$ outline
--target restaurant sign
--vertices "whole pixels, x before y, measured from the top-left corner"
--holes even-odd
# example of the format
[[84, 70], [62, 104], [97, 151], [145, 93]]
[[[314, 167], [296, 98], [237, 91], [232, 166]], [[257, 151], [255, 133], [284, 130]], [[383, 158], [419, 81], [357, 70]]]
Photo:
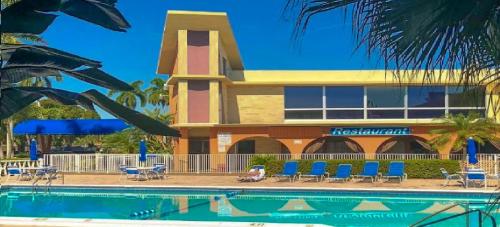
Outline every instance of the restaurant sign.
[[334, 136], [364, 136], [385, 135], [410, 135], [411, 131], [410, 132], [410, 128], [406, 127], [334, 127], [336, 128], [331, 128], [331, 135]]

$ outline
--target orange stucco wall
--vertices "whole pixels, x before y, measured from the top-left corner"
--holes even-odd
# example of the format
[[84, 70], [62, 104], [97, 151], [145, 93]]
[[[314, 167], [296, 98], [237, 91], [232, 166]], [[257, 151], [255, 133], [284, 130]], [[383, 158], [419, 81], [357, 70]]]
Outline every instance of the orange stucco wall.
[[[230, 147], [239, 141], [254, 137], [265, 137], [272, 138], [280, 142], [287, 147], [292, 154], [301, 154], [310, 143], [319, 138], [329, 135], [331, 127], [313, 126], [269, 126], [265, 127], [210, 127], [207, 137], [209, 137], [210, 151], [213, 154], [223, 154], [222, 152], [218, 152], [217, 133], [231, 133], [231, 145], [227, 146], [224, 153], [228, 151]], [[360, 145], [366, 154], [376, 153], [378, 147], [386, 141], [392, 138], [392, 136], [349, 136], [347, 137]], [[410, 135], [419, 137], [429, 141], [432, 137], [428, 132], [433, 128], [426, 126], [412, 126]], [[179, 143], [178, 149], [175, 150], [177, 154], [187, 154], [187, 142], [185, 142], [185, 147]], [[182, 136], [178, 141], [188, 141], [189, 137], [189, 130], [185, 129], [181, 129]], [[442, 147], [437, 151], [441, 154], [449, 154], [451, 148], [450, 144]]]

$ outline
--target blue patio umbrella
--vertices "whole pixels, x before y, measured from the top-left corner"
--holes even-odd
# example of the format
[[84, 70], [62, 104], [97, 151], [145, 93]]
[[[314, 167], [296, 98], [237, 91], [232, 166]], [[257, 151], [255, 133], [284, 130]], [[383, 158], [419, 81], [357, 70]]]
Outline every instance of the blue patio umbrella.
[[37, 143], [35, 139], [32, 139], [30, 145], [30, 160], [32, 161], [36, 161], [37, 159]]
[[139, 144], [139, 161], [144, 162], [146, 161], [146, 155], [147, 151], [146, 144], [144, 140], [141, 140]]
[[476, 149], [476, 142], [471, 138], [473, 137], [469, 137], [467, 140], [467, 144], [468, 162], [471, 164], [476, 164], [478, 161], [476, 157], [477, 150]]

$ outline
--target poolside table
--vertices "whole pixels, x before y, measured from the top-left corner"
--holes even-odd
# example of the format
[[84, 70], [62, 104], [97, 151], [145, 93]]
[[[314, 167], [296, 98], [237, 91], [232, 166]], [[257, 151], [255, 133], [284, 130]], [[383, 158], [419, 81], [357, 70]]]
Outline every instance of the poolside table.
[[149, 179], [148, 172], [154, 169], [155, 167], [150, 166], [148, 167], [136, 167], [136, 168], [140, 173], [145, 175], [147, 178], [148, 179]]

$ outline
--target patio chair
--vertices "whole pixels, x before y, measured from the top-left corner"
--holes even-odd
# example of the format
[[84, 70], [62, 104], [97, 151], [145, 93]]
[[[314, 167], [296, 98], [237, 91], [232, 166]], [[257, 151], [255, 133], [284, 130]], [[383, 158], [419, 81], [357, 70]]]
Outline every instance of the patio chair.
[[165, 174], [166, 170], [166, 166], [163, 164], [154, 164], [154, 165], [153, 169], [148, 172], [148, 176], [149, 175], [154, 179], [164, 179], [166, 175]]
[[37, 169], [35, 173], [35, 177], [41, 179], [46, 179], [48, 180], [49, 178], [48, 167], [44, 167], [40, 169]]
[[355, 176], [362, 179], [363, 180], [368, 178], [370, 179], [372, 183], [378, 180], [378, 178], [379, 172], [378, 174], [379, 166], [379, 162], [377, 161], [369, 161], [364, 164], [363, 170], [361, 174]]
[[316, 179], [317, 182], [324, 179], [325, 175], [327, 175], [326, 168], [327, 163], [324, 161], [314, 161], [312, 165], [311, 170], [308, 174], [304, 174], [304, 175], [300, 173], [298, 175], [299, 180], [303, 177]]
[[404, 162], [400, 161], [391, 161], [389, 165], [388, 173], [382, 176], [384, 178], [388, 181], [392, 178], [395, 178], [399, 180], [399, 184], [400, 183], [407, 178], [407, 174], [404, 171], [405, 166]]
[[49, 179], [57, 179], [58, 177], [59, 172], [57, 168], [58, 167], [52, 166], [47, 166], [45, 170], [46, 177], [47, 181]]
[[238, 181], [243, 182], [256, 182], [265, 179], [265, 169], [264, 165], [254, 165], [245, 176], [240, 176], [238, 177]]
[[484, 185], [485, 190], [487, 187], [487, 176], [486, 172], [474, 171], [471, 172], [467, 172], [465, 175], [466, 179], [465, 180], [465, 186], [467, 189], [470, 183], [471, 183], [479, 185]]
[[348, 181], [351, 179], [352, 165], [350, 164], [339, 164], [337, 167], [337, 169], [334, 177], [328, 178], [330, 182], [339, 181], [347, 182]]
[[142, 180], [147, 180], [147, 175], [140, 171], [136, 168], [126, 168], [127, 179]]
[[30, 173], [26, 171], [21, 171], [23, 170], [16, 166], [8, 166], [7, 169], [7, 180], [6, 178], [7, 182], [11, 176], [17, 176], [16, 181], [21, 180], [31, 180], [32, 177]]
[[455, 180], [463, 184], [463, 179], [461, 175], [457, 174], [449, 174], [446, 169], [442, 168], [440, 168], [440, 170], [442, 174], [445, 179], [445, 183], [444, 181], [443, 186], [448, 186], [448, 185], [451, 180]]
[[121, 164], [120, 166], [119, 164], [120, 179], [120, 180], [125, 176], [127, 176], [127, 171], [125, 170], [129, 167], [127, 165]]
[[298, 171], [298, 162], [296, 161], [286, 161], [284, 165], [283, 171], [282, 173], [273, 175], [274, 178], [275, 176], [278, 180], [279, 181], [283, 178], [287, 178], [292, 182], [296, 179]]

